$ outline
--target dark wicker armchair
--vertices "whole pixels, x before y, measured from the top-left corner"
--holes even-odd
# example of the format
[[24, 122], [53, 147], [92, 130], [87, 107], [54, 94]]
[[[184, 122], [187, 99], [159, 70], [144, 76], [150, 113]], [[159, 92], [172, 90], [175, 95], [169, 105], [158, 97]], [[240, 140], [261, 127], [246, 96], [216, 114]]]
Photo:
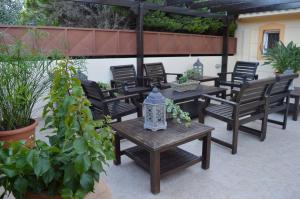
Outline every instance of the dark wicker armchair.
[[269, 122], [277, 124], [282, 126], [283, 129], [286, 129], [287, 123], [287, 119], [289, 110], [290, 98], [290, 92], [289, 87], [294, 79], [298, 77], [298, 74], [291, 74], [289, 75], [280, 75], [276, 77], [276, 82], [273, 87], [270, 94], [270, 102], [269, 109], [268, 113], [270, 114], [274, 113], [283, 112], [284, 114], [283, 121], [274, 120], [272, 119], [268, 119]]
[[[258, 76], [256, 74], [257, 68], [259, 64], [258, 62], [251, 62], [237, 61], [235, 65], [234, 70], [233, 72], [222, 73], [218, 73], [219, 79], [218, 83], [217, 81], [218, 86], [227, 86], [231, 88], [231, 90], [235, 88], [240, 88], [243, 83], [257, 79], [258, 79]], [[230, 75], [231, 75], [231, 80], [228, 80], [227, 76]], [[233, 94], [231, 91], [230, 95], [232, 96]]]
[[[141, 108], [140, 104], [133, 100], [133, 102], [127, 103], [122, 100], [130, 99], [134, 99], [140, 95], [136, 95], [138, 94], [124, 96], [120, 97], [115, 97], [113, 93], [116, 91], [114, 90], [101, 90], [101, 89], [97, 83], [93, 81], [84, 81], [81, 83], [84, 91], [87, 97], [91, 103], [92, 104], [91, 109], [95, 120], [100, 119], [107, 115], [112, 117], [110, 118], [115, 119], [117, 119], [117, 121], [121, 121], [121, 118], [128, 115], [135, 113], [137, 113], [138, 117], [142, 116]], [[110, 97], [110, 98], [105, 97], [104, 93], [109, 93]]]
[[[228, 130], [233, 129], [232, 141], [231, 144], [216, 138], [212, 138], [212, 141], [227, 147], [231, 149], [233, 154], [237, 154], [238, 138], [238, 134], [239, 130], [258, 136], [262, 142], [266, 136], [268, 116], [269, 98], [269, 94], [272, 87], [275, 82], [275, 78], [267, 78], [269, 79], [256, 80], [249, 82], [243, 84], [238, 92], [236, 92], [232, 100], [227, 100], [207, 95], [204, 95], [205, 103], [200, 107], [202, 107], [199, 114], [199, 122], [204, 123], [204, 118], [206, 114], [227, 123]], [[242, 125], [256, 120], [262, 120], [261, 129], [260, 131], [255, 129], [250, 128]], [[210, 104], [211, 100], [220, 103], [218, 104]]]
[[[113, 80], [111, 80], [111, 87], [119, 90], [123, 94], [127, 95], [140, 93], [141, 97], [143, 93], [151, 90], [150, 86], [144, 77], [137, 77], [135, 69], [133, 65], [122, 65], [120, 66], [111, 66], [110, 69], [112, 73], [113, 77]], [[138, 86], [138, 81], [143, 82], [141, 83], [145, 86]]]
[[169, 86], [167, 79], [167, 76], [170, 75], [176, 76], [177, 80], [178, 79], [182, 76], [182, 74], [176, 73], [167, 73], [166, 74], [165, 69], [162, 63], [148, 63], [143, 65], [146, 73], [146, 78], [148, 78], [152, 85], [159, 87], [161, 89], [162, 89], [170, 88], [170, 84]]

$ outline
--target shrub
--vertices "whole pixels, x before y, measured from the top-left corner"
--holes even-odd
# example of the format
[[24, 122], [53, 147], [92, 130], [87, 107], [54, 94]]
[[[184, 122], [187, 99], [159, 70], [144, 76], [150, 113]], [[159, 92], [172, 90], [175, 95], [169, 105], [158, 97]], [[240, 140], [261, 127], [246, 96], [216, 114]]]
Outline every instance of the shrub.
[[108, 125], [109, 120], [104, 120], [94, 121], [89, 107], [90, 103], [84, 95], [81, 85], [80, 80], [75, 77], [76, 71], [76, 67], [68, 60], [63, 60], [54, 69], [53, 81], [50, 94], [48, 97], [49, 102], [44, 110], [45, 125], [44, 129], [50, 131], [49, 144], [41, 141], [36, 141], [36, 146], [31, 149], [27, 147], [22, 142], [10, 144], [8, 148], [4, 147], [3, 143], [0, 143], [0, 186], [4, 187], [5, 191], [0, 197], [3, 198], [6, 194], [11, 193], [18, 199], [24, 198], [27, 192], [40, 193], [45, 193], [51, 196], [59, 195], [67, 199], [74, 198], [83, 199], [86, 194], [94, 190], [94, 182], [100, 181], [100, 173], [104, 172], [104, 168], [107, 160], [113, 159], [112, 129]]

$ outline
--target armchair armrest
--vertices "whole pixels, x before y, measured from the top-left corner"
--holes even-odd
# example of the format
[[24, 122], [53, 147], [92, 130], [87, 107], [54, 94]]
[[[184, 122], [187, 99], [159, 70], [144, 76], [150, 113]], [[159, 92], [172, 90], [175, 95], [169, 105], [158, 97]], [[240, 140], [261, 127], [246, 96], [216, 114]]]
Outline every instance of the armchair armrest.
[[176, 75], [177, 77], [176, 78], [177, 80], [184, 75], [180, 73], [164, 73], [167, 75]]
[[[115, 85], [118, 84], [122, 84], [120, 85], [124, 84], [127, 84], [127, 80], [122, 81], [118, 80], [111, 80], [111, 84]], [[134, 78], [134, 80], [135, 80], [135, 79]]]
[[217, 74], [219, 77], [218, 82], [222, 81], [220, 80], [227, 81], [227, 75], [231, 75], [234, 73], [232, 72], [224, 72], [226, 73], [222, 72]]
[[130, 95], [120, 96], [110, 99], [104, 100], [103, 103], [107, 103], [105, 104], [109, 103], [122, 100], [127, 99], [138, 97], [139, 97], [139, 94], [132, 94]]
[[226, 73], [222, 72], [217, 74], [219, 75], [217, 76], [224, 76], [229, 74], [233, 74], [233, 72], [224, 72]]
[[241, 73], [235, 72], [237, 73], [233, 73], [233, 75], [237, 75], [243, 78], [243, 81], [244, 83], [247, 82], [247, 78], [252, 79], [250, 80], [255, 80], [257, 76], [258, 79], [258, 76], [254, 74], [247, 74]]
[[117, 88], [113, 88], [113, 89], [102, 90], [102, 93], [108, 93], [110, 97], [115, 97], [115, 92], [118, 92], [118, 89]]
[[150, 76], [152, 77], [148, 76], [144, 76], [145, 80], [146, 78], [149, 84], [149, 86], [153, 87], [154, 86], [153, 82], [158, 82], [156, 83], [160, 84], [160, 82], [164, 80], [163, 77], [159, 76]]
[[182, 76], [182, 74], [180, 73], [164, 73], [167, 75], [171, 75]]
[[237, 106], [238, 104], [235, 102], [227, 100], [213, 96], [205, 94], [202, 95], [205, 99], [217, 101], [219, 102], [233, 106]]
[[[111, 81], [112, 87], [117, 88], [117, 84], [120, 84], [123, 91], [126, 92], [128, 91], [128, 82], [126, 81], [112, 80]], [[134, 80], [135, 82], [135, 79]]]

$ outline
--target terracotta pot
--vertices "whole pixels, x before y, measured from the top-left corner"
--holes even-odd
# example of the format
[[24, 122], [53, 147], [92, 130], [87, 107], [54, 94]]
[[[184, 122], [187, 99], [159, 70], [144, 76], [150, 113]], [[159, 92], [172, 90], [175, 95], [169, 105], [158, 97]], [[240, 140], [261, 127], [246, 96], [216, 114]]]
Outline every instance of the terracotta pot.
[[[112, 195], [110, 190], [106, 183], [102, 181], [101, 181], [95, 185], [95, 189], [94, 193], [90, 193], [84, 198], [87, 199], [112, 199]], [[45, 194], [39, 193], [41, 194], [32, 193], [28, 193], [25, 197], [25, 199], [63, 199], [59, 196], [56, 196], [52, 197], [48, 196]]]
[[95, 185], [95, 188], [94, 193], [90, 193], [84, 198], [87, 199], [112, 199], [112, 194], [110, 189], [107, 184], [103, 181], [101, 181]]
[[36, 120], [32, 119], [31, 125], [19, 129], [4, 131], [0, 131], [0, 141], [11, 142], [19, 141], [20, 140], [24, 140], [26, 141], [26, 145], [31, 147], [34, 146], [35, 134], [35, 130], [38, 124], [38, 123]]

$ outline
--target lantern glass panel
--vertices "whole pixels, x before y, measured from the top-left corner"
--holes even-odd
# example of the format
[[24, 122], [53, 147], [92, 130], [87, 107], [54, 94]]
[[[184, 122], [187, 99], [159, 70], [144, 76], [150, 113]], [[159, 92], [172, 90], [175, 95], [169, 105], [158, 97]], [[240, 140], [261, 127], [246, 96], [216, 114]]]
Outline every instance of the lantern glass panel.
[[143, 104], [144, 117], [145, 119], [144, 124], [144, 128], [149, 130], [156, 131], [162, 129], [166, 129], [167, 125], [166, 120], [166, 105], [164, 96], [159, 92], [157, 88], [154, 88], [153, 90], [145, 100]]
[[198, 58], [197, 60], [193, 65], [194, 74], [194, 78], [198, 79], [199, 78], [203, 77], [203, 70], [204, 66], [203, 65]]

